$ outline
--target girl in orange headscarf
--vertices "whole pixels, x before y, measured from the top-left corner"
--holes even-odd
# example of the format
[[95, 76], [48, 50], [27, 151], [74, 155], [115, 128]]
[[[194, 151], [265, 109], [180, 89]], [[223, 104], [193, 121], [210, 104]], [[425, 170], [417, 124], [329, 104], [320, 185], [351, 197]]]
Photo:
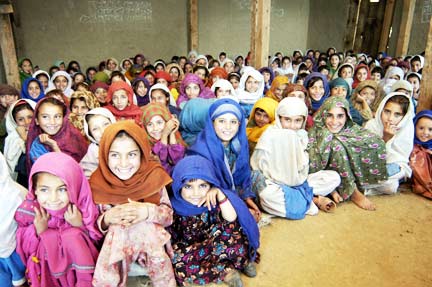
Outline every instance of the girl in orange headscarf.
[[266, 93], [264, 97], [268, 97], [279, 102], [283, 99], [283, 93], [289, 83], [289, 80], [287, 76], [276, 76], [272, 82], [271, 87]]
[[249, 152], [251, 156], [257, 143], [259, 139], [266, 129], [271, 125], [272, 125], [275, 119], [275, 111], [278, 105], [278, 101], [267, 97], [265, 97], [258, 100], [255, 104], [251, 112], [247, 126], [246, 133], [248, 138], [249, 146]]
[[170, 183], [171, 179], [155, 157], [151, 156], [151, 149], [145, 131], [131, 121], [121, 121], [106, 127], [100, 142], [99, 159], [99, 166], [90, 178], [90, 182], [95, 203], [99, 204], [102, 214], [97, 221], [101, 231], [107, 234], [97, 262], [93, 280], [93, 286], [126, 286], [127, 275], [131, 265], [135, 264], [150, 277], [153, 286], [176, 286], [171, 261], [165, 249], [171, 250], [169, 233], [163, 228], [171, 225], [173, 213], [165, 186]]

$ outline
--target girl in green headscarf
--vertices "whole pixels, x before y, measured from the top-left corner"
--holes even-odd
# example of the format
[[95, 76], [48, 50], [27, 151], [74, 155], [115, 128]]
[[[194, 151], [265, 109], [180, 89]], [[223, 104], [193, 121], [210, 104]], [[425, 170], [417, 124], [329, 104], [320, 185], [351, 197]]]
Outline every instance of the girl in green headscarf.
[[376, 135], [360, 127], [352, 121], [347, 100], [340, 97], [330, 97], [323, 104], [314, 117], [314, 126], [309, 131], [309, 144], [310, 172], [316, 172], [322, 170], [334, 170], [338, 172], [341, 177], [342, 184], [338, 189], [339, 194], [333, 193], [333, 198], [337, 203], [349, 199], [361, 208], [368, 210], [375, 210], [375, 205], [361, 193], [365, 186], [387, 180], [386, 161], [386, 150], [384, 141]]

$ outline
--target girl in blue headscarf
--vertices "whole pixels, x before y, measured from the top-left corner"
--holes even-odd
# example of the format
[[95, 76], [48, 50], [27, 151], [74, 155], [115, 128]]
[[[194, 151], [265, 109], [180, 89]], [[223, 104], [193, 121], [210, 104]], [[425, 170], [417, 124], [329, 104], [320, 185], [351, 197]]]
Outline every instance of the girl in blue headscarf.
[[27, 99], [31, 100], [36, 103], [40, 100], [45, 96], [44, 92], [44, 88], [40, 81], [35, 78], [31, 77], [30, 77], [26, 79], [25, 78], [21, 91], [21, 99]]
[[217, 100], [210, 106], [205, 127], [197, 137], [196, 141], [187, 151], [187, 155], [200, 155], [211, 161], [216, 168], [216, 174], [220, 182], [222, 188], [235, 190], [246, 203], [257, 221], [261, 218], [261, 213], [254, 201], [256, 195], [252, 192], [251, 185], [251, 173], [249, 163], [249, 151], [248, 140], [246, 134], [246, 123], [243, 111], [239, 104], [231, 99], [225, 98]]
[[329, 96], [330, 92], [328, 83], [326, 77], [322, 74], [318, 72], [313, 72], [305, 78], [304, 83], [304, 87], [307, 89], [312, 110], [312, 115], [320, 108], [323, 103]]
[[412, 188], [413, 192], [423, 196], [429, 199], [432, 199], [432, 110], [424, 110], [419, 112], [414, 119], [415, 128], [414, 147], [410, 157], [410, 165], [412, 169], [412, 177], [413, 183]]
[[230, 286], [243, 286], [237, 269], [243, 272], [248, 276], [253, 277], [257, 274], [254, 263], [259, 245], [259, 231], [256, 223], [245, 204], [233, 190], [224, 188], [216, 174], [217, 169], [208, 159], [195, 155], [182, 159], [175, 167], [173, 173], [173, 196], [171, 200], [174, 211], [173, 223], [170, 228], [174, 252], [173, 261], [176, 280], [180, 287], [190, 283], [195, 284], [221, 283], [223, 281]]

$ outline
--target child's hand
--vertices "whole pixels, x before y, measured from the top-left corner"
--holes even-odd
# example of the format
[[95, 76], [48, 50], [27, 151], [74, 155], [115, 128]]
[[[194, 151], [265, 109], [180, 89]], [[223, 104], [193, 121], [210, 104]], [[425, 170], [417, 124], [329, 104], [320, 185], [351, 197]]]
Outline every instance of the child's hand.
[[57, 152], [61, 152], [61, 151], [58, 146], [56, 141], [50, 138], [48, 134], [43, 133], [39, 135], [39, 139], [41, 143], [48, 145], [53, 149], [53, 151]]
[[23, 141], [26, 141], [27, 139], [28, 129], [27, 131], [26, 127], [22, 126], [18, 126], [17, 128], [16, 126], [16, 130], [18, 134]]
[[211, 188], [206, 195], [206, 197], [200, 202], [199, 202], [198, 206], [202, 206], [203, 204], [207, 207], [209, 211], [216, 206], [217, 203], [221, 197], [224, 197], [223, 193], [217, 188]]
[[114, 207], [105, 212], [104, 219], [105, 226], [114, 225], [116, 224], [128, 226], [132, 224], [132, 222], [136, 219], [137, 215], [137, 212], [135, 207], [128, 204], [123, 204]]
[[40, 209], [34, 206], [35, 216], [34, 221], [33, 221], [36, 231], [37, 235], [39, 235], [48, 229], [48, 223], [49, 215], [41, 206]]
[[257, 223], [261, 218], [261, 212], [258, 207], [255, 203], [252, 198], [247, 198], [245, 201], [249, 209], [249, 210], [254, 217]]
[[179, 120], [175, 117], [174, 116], [170, 119], [169, 123], [170, 122], [172, 121], [174, 126], [173, 127], [171, 133], [174, 133], [178, 131], [180, 124]]
[[80, 227], [83, 225], [82, 216], [81, 212], [78, 209], [75, 205], [71, 204], [70, 204], [64, 215], [64, 217], [66, 221], [67, 222], [74, 227]]
[[144, 221], [148, 219], [149, 215], [149, 208], [148, 210], [149, 203], [146, 203], [134, 201], [130, 199], [128, 199], [129, 203], [127, 204], [135, 208], [136, 208], [136, 213], [137, 217], [132, 222], [132, 224], [134, 224], [140, 221]]
[[383, 125], [383, 140], [386, 142], [392, 138], [398, 132], [400, 128], [395, 125], [388, 123], [384, 122]]

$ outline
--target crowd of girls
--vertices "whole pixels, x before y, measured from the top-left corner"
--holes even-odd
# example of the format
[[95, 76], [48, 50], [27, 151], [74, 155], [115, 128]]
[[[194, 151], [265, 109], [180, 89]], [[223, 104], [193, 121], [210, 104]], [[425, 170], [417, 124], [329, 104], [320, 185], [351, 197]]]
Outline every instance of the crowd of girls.
[[34, 66], [28, 57], [19, 61], [21, 91], [4, 84], [0, 84], [0, 194], [1, 198], [0, 286], [126, 286], [129, 276], [141, 276], [156, 286], [190, 286], [224, 282], [229, 286], [243, 286], [241, 274], [254, 278], [260, 258], [260, 227], [265, 221], [264, 213], [295, 220], [325, 212], [335, 212], [338, 205], [348, 200], [364, 210], [376, 210], [371, 195], [397, 194], [400, 183], [410, 184], [414, 193], [432, 200], [432, 111], [418, 109], [424, 59], [422, 55], [391, 58], [384, 53], [373, 55], [337, 52], [333, 47], [324, 52], [309, 50], [304, 54], [298, 50], [289, 55], [275, 54], [265, 68], [249, 66], [249, 57], [237, 56], [230, 60], [224, 51], [216, 58], [191, 51], [187, 56], [173, 57], [169, 63], [159, 59], [152, 63], [141, 54], [119, 61], [109, 58], [83, 71], [77, 61], [57, 61], [46, 72]]

